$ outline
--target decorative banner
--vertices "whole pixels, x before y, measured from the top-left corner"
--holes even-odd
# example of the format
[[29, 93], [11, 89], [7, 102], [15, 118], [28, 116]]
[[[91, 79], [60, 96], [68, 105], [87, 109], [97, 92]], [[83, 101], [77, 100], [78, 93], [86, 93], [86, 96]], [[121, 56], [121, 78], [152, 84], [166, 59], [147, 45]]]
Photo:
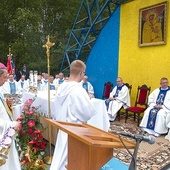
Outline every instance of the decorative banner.
[[8, 57], [7, 64], [7, 70], [9, 74], [15, 74], [15, 65], [13, 61], [13, 54], [10, 54], [6, 56]]

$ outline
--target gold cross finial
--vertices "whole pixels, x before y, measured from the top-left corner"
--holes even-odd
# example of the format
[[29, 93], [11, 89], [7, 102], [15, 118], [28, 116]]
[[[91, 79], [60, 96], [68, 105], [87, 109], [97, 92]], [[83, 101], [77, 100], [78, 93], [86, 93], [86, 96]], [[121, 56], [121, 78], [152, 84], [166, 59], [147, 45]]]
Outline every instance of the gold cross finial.
[[46, 48], [46, 53], [48, 58], [50, 55], [50, 48], [55, 45], [55, 43], [51, 43], [50, 40], [50, 36], [48, 35], [46, 44], [43, 45], [44, 48]]
[[11, 54], [11, 45], [9, 45], [9, 54]]

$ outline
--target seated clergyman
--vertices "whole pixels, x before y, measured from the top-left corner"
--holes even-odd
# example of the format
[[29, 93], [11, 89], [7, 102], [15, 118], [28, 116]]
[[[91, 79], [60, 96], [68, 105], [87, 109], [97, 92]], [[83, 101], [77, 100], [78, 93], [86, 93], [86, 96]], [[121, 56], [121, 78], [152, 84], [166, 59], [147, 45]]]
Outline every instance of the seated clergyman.
[[88, 77], [86, 74], [83, 78], [82, 82], [81, 80], [82, 86], [86, 91], [88, 94], [90, 98], [94, 97], [94, 90], [92, 84], [88, 81]]
[[168, 79], [164, 77], [162, 79], [161, 77], [160, 83], [161, 87], [154, 90], [149, 96], [148, 101], [148, 105], [149, 107], [145, 110], [143, 119], [142, 120], [140, 125], [143, 129], [145, 131], [156, 136], [158, 136], [162, 134], [166, 134], [168, 132], [168, 128], [170, 128], [170, 89], [168, 85]]
[[105, 102], [108, 110], [108, 113], [110, 121], [114, 121], [117, 115], [117, 113], [123, 105], [124, 108], [126, 108], [130, 106], [130, 98], [129, 91], [126, 85], [124, 85], [122, 78], [118, 77], [116, 81], [117, 83], [117, 85], [115, 86], [110, 94], [109, 99], [108, 98]]

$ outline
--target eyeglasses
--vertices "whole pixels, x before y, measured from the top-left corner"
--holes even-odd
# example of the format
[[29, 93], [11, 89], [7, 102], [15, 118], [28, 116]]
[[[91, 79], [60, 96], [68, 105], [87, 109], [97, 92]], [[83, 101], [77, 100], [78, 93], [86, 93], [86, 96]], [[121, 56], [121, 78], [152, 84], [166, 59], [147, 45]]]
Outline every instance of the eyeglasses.
[[161, 84], [167, 84], [169, 82], [161, 82]]
[[86, 74], [85, 71], [81, 72], [80, 74], [84, 73], [84, 76]]

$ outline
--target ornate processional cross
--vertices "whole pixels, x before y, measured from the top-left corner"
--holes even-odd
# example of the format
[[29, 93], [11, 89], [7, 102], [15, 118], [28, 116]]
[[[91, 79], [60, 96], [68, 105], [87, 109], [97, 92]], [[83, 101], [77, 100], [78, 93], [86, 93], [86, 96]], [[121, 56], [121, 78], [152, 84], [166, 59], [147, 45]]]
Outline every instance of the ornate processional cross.
[[[51, 114], [50, 103], [50, 58], [49, 60], [50, 56], [50, 48], [55, 45], [55, 43], [51, 43], [50, 40], [50, 36], [48, 35], [46, 44], [43, 45], [44, 48], [46, 48], [47, 60], [48, 76], [48, 117], [51, 118]], [[45, 163], [50, 164], [51, 164], [52, 160], [52, 156], [51, 141], [51, 125], [49, 125], [49, 149], [50, 155], [45, 157], [44, 159]]]
[[50, 56], [50, 48], [55, 45], [55, 43], [51, 43], [50, 40], [50, 36], [48, 35], [46, 44], [43, 45], [44, 48], [46, 48], [46, 52], [48, 59]]

